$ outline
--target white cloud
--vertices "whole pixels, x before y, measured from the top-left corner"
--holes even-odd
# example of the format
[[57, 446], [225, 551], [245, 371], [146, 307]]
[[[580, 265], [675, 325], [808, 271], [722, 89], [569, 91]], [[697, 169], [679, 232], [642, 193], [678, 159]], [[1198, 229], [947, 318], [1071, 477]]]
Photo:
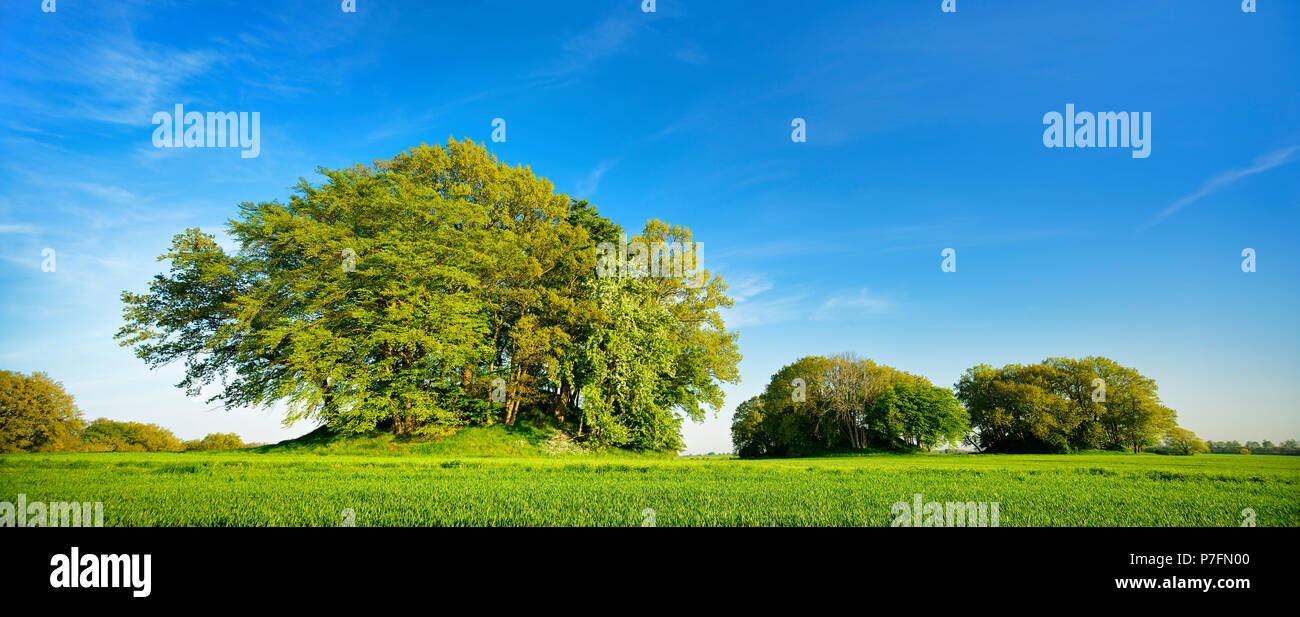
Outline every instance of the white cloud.
[[1227, 187], [1243, 178], [1267, 171], [1291, 161], [1293, 154], [1300, 150], [1300, 146], [1293, 146], [1265, 154], [1257, 158], [1249, 167], [1229, 170], [1221, 173], [1208, 180], [1195, 192], [1178, 199], [1160, 213], [1146, 227], [1154, 226], [1186, 206], [1191, 204], [1208, 195]]
[[754, 296], [769, 290], [773, 287], [772, 283], [764, 276], [760, 275], [749, 275], [741, 278], [736, 282], [730, 283], [728, 291], [733, 299], [738, 303], [742, 302]]
[[221, 61], [220, 55], [211, 51], [184, 51], [159, 45], [144, 45], [128, 34], [101, 38], [82, 44], [69, 45], [58, 54], [35, 55], [30, 58], [31, 69], [21, 76], [24, 82], [48, 81], [63, 84], [62, 91], [72, 93], [63, 100], [28, 101], [24, 103], [32, 111], [52, 116], [75, 117], [116, 124], [147, 125], [153, 114], [185, 100], [178, 92], [182, 85], [209, 70]]
[[772, 282], [762, 274], [740, 275], [735, 281], [729, 283], [728, 293], [736, 303], [729, 309], [722, 309], [721, 313], [728, 328], [737, 328], [747, 326], [760, 326], [799, 319], [808, 313], [804, 304], [807, 294], [777, 296], [770, 293], [774, 288]]
[[796, 295], [767, 298], [755, 300], [751, 299], [737, 300], [732, 309], [722, 309], [721, 313], [728, 329], [770, 325], [804, 318], [807, 314], [806, 303], [807, 295]]

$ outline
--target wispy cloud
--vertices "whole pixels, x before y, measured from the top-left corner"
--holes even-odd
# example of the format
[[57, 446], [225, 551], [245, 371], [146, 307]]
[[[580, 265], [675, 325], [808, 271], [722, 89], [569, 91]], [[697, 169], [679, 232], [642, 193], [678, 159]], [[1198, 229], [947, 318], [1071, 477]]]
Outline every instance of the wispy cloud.
[[559, 59], [538, 72], [535, 76], [556, 78], [567, 77], [584, 71], [600, 60], [616, 54], [624, 50], [630, 41], [637, 33], [639, 26], [644, 20], [625, 17], [609, 17], [583, 32], [564, 41], [562, 54]]
[[1160, 213], [1143, 228], [1148, 228], [1161, 222], [1178, 211], [1208, 195], [1221, 190], [1244, 178], [1267, 171], [1287, 163], [1293, 160], [1293, 155], [1300, 150], [1300, 146], [1293, 146], [1265, 154], [1259, 157], [1249, 166], [1244, 168], [1228, 170], [1213, 177], [1207, 181], [1195, 192], [1178, 199]]
[[120, 187], [86, 182], [71, 182], [69, 185], [106, 201], [121, 203], [128, 203], [133, 201], [137, 198], [134, 194]]
[[211, 50], [180, 50], [162, 45], [141, 43], [129, 33], [93, 38], [87, 41], [70, 43], [58, 54], [31, 55], [26, 64], [30, 68], [18, 76], [23, 83], [50, 82], [61, 84], [62, 92], [69, 93], [61, 100], [22, 101], [18, 103], [33, 112], [51, 116], [86, 118], [96, 121], [118, 124], [148, 124], [152, 113], [183, 99], [177, 94], [182, 85], [205, 73], [221, 62], [221, 55]]
[[601, 162], [597, 167], [592, 170], [583, 178], [576, 182], [576, 189], [575, 196], [582, 200], [592, 196], [598, 191], [601, 180], [606, 172], [618, 163], [621, 157]]
[[[384, 122], [368, 134], [366, 139], [371, 142], [392, 137], [426, 133], [437, 124], [436, 121], [458, 107], [502, 95], [506, 92], [490, 89], [473, 93], [439, 105], [427, 111], [421, 113], [397, 114], [395, 119], [391, 119]], [[385, 111], [384, 116], [394, 116]]]
[[728, 291], [731, 297], [737, 302], [743, 302], [756, 295], [772, 289], [773, 285], [765, 276], [759, 275], [749, 275], [741, 278], [736, 282], [730, 283]]
[[733, 307], [721, 311], [725, 322], [729, 328], [754, 327], [806, 318], [808, 311], [806, 306], [807, 294], [773, 294], [774, 284], [763, 274], [742, 274], [729, 284], [729, 294], [735, 302]]
[[805, 304], [807, 294], [799, 295], [774, 297], [755, 300], [737, 301], [734, 308], [722, 310], [723, 319], [729, 328], [754, 327], [805, 319], [807, 314]]
[[678, 120], [649, 136], [643, 139], [646, 141], [656, 141], [668, 136], [679, 132], [695, 119], [692, 117], [687, 117]]
[[896, 308], [897, 304], [894, 300], [872, 293], [864, 287], [855, 293], [834, 296], [823, 303], [812, 315], [813, 321], [835, 321], [850, 320], [870, 315], [879, 315], [891, 312]]
[[775, 285], [763, 275], [750, 275], [739, 278], [737, 282], [731, 284], [729, 291], [735, 302], [734, 308], [723, 310], [723, 317], [729, 327], [763, 326], [786, 322], [808, 321], [823, 322], [847, 322], [892, 313], [898, 308], [898, 302], [892, 298], [872, 292], [865, 288], [839, 294], [817, 304], [817, 298], [806, 292], [788, 293], [774, 293]]
[[691, 64], [702, 64], [706, 63], [708, 59], [706, 55], [698, 49], [698, 47], [692, 44], [688, 44], [674, 54], [674, 57], [683, 62]]
[[6, 224], [0, 223], [0, 234], [34, 234], [37, 232], [37, 228], [33, 225], [27, 224]]

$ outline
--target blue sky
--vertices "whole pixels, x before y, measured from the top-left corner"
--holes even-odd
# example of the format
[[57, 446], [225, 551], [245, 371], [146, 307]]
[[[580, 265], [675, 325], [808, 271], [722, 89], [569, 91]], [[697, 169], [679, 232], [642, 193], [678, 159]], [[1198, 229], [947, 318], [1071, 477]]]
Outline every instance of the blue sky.
[[[1297, 328], [1300, 209], [1300, 3], [1258, 0], [1256, 13], [1243, 13], [1235, 0], [1021, 2], [958, 0], [956, 14], [941, 13], [939, 0], [783, 3], [661, 0], [646, 14], [639, 0], [591, 2], [357, 2], [357, 13], [343, 13], [338, 2], [58, 2], [54, 13], [42, 13], [39, 0], [8, 0], [0, 12], [0, 368], [46, 371], [66, 384], [88, 416], [158, 422], [186, 439], [229, 430], [260, 442], [306, 433], [310, 426], [281, 427], [277, 410], [222, 411], [182, 395], [174, 368], [152, 372], [111, 339], [121, 321], [120, 291], [143, 290], [171, 236], [191, 226], [218, 233], [240, 202], [285, 199], [298, 178], [454, 137], [489, 142], [494, 117], [507, 121], [507, 141], [488, 145], [504, 162], [527, 164], [569, 195], [587, 198], [628, 229], [653, 216], [692, 228], [709, 266], [731, 283], [737, 303], [727, 322], [740, 332], [741, 378], [718, 417], [685, 429], [690, 452], [728, 451], [731, 409], [763, 388], [773, 371], [803, 355], [851, 351], [950, 385], [970, 365], [1036, 362], [1050, 356], [1105, 355], [1154, 377], [1183, 425], [1210, 439], [1300, 438], [1300, 366]], [[247, 160], [230, 148], [154, 148], [151, 116], [179, 103], [191, 111], [259, 111], [261, 154]], [[1081, 110], [1151, 112], [1151, 156], [1134, 159], [1126, 148], [1045, 148], [1043, 116], [1070, 104]], [[957, 250], [957, 272], [942, 273], [940, 252]], [[1242, 273], [1242, 249], [1256, 249], [1257, 272]], [[806, 143], [790, 139], [795, 117], [806, 119]], [[56, 271], [41, 271], [45, 247], [56, 249]]]

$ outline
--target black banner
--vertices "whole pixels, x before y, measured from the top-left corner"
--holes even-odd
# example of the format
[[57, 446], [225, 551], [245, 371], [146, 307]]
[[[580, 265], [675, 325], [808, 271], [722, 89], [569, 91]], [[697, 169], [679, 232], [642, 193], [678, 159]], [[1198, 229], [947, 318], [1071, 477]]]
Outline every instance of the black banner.
[[[506, 602], [502, 589], [521, 602], [532, 594], [611, 594], [612, 601], [640, 580], [663, 595], [697, 593], [703, 584], [736, 595], [737, 602], [801, 594], [809, 589], [848, 584], [861, 591], [870, 588], [895, 597], [941, 594], [953, 598], [1058, 596], [1136, 603], [1216, 604], [1269, 597], [1294, 598], [1295, 529], [1245, 528], [733, 529], [654, 529], [222, 528], [50, 528], [0, 530], [5, 551], [0, 563], [0, 585], [7, 599], [131, 606], [192, 604], [195, 598], [215, 598], [232, 605], [277, 598], [297, 604], [329, 604], [340, 600], [360, 601], [400, 590], [443, 595], [484, 594]], [[734, 585], [759, 587], [741, 594]]]

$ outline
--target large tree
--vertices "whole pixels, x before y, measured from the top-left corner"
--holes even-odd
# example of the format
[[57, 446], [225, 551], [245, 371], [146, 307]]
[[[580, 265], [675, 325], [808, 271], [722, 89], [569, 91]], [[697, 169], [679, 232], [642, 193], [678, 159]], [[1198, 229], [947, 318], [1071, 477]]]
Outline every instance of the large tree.
[[873, 441], [883, 444], [898, 440], [903, 443], [928, 450], [948, 444], [959, 443], [968, 435], [970, 427], [970, 418], [949, 389], [921, 383], [897, 382], [882, 394], [868, 413]]
[[[678, 447], [678, 415], [695, 419], [723, 404], [720, 382], [736, 380], [736, 335], [726, 331], [718, 310], [731, 305], [722, 279], [700, 268], [696, 285], [680, 276], [597, 278], [597, 246], [621, 238], [622, 230], [585, 201], [572, 200], [527, 168], [502, 165], [479, 143], [451, 141], [444, 146], [422, 146], [368, 166], [319, 171], [326, 181], [316, 186], [302, 179], [288, 202], [245, 203], [227, 230], [239, 249], [229, 254], [211, 236], [193, 228], [177, 236], [162, 260], [170, 261], [170, 273], [156, 276], [146, 294], [124, 293], [126, 323], [117, 336], [151, 366], [183, 361], [187, 371], [180, 385], [192, 394], [215, 387], [211, 400], [233, 407], [287, 402], [286, 422], [314, 418], [342, 432], [386, 431], [438, 435], [475, 421], [514, 423], [525, 413], [581, 431], [587, 426], [601, 443], [651, 448]], [[638, 238], [690, 241], [690, 231], [651, 219]], [[610, 402], [629, 374], [645, 380], [654, 395]], [[618, 426], [633, 426], [643, 437], [625, 439]]]
[[1209, 451], [1207, 444], [1191, 431], [1180, 427], [1171, 427], [1167, 432], [1164, 438], [1164, 444], [1170, 452], [1182, 455], [1192, 455]]
[[732, 440], [736, 455], [743, 457], [754, 457], [767, 455], [774, 449], [776, 444], [764, 426], [765, 417], [762, 398], [758, 396], [754, 396], [738, 405], [733, 414], [731, 429]]

